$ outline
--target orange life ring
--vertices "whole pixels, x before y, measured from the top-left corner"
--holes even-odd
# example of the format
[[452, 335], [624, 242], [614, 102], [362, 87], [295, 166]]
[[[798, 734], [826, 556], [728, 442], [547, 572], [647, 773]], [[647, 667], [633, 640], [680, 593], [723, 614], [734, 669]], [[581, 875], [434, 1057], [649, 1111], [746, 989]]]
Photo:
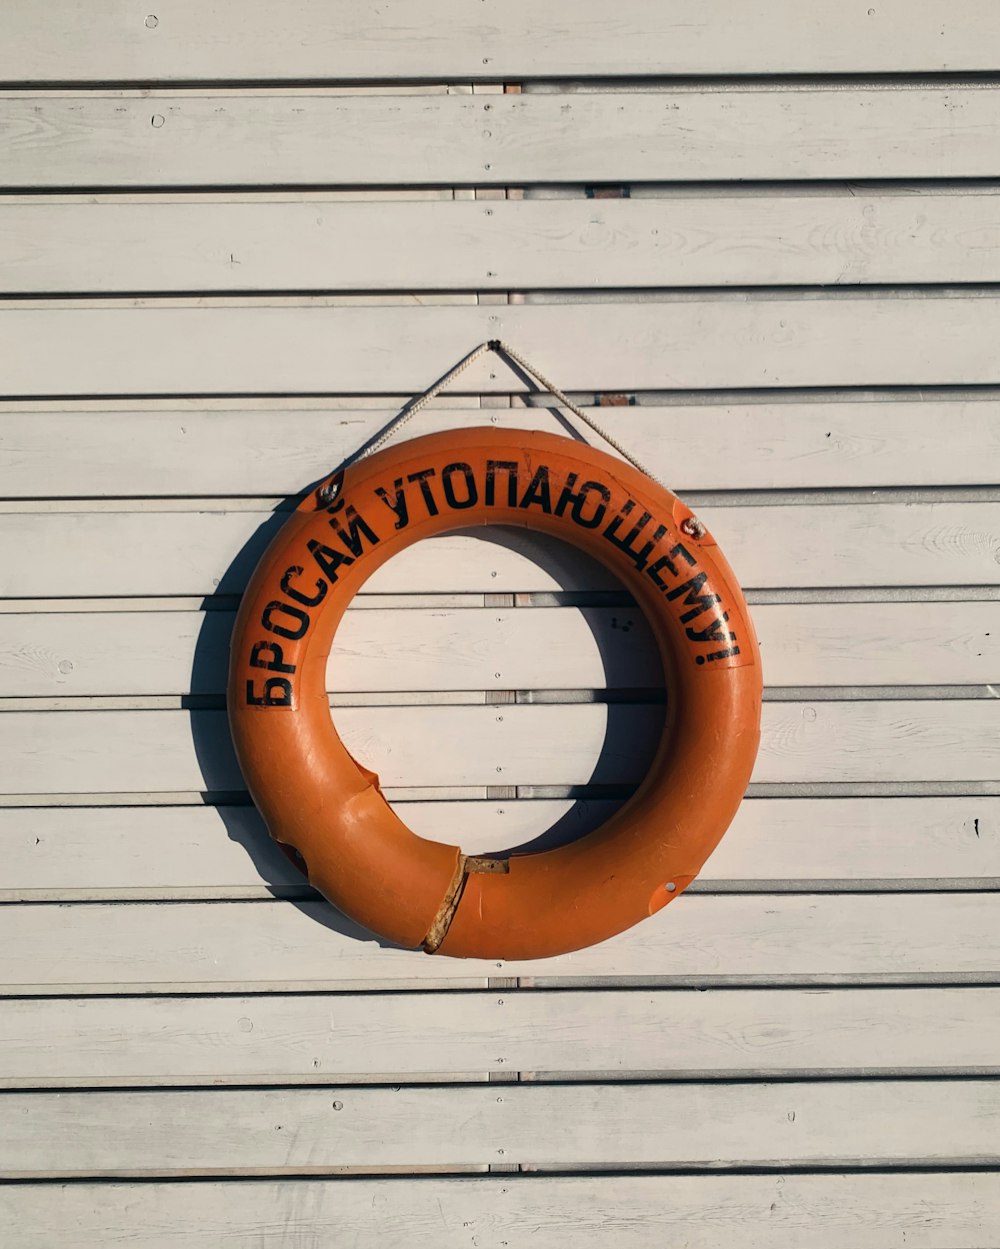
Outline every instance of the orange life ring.
[[[686, 889], [722, 836], [742, 799], [760, 741], [761, 665], [747, 606], [731, 571], [712, 538], [680, 500], [627, 464], [580, 442], [538, 432], [475, 428], [420, 437], [379, 451], [311, 490], [265, 552], [243, 597], [232, 642], [228, 706], [236, 749], [249, 789], [273, 837], [302, 854], [311, 884], [349, 917], [396, 944], [462, 957], [521, 959], [556, 955], [599, 942], [652, 914]], [[639, 603], [659, 643], [669, 694], [666, 726], [650, 772], [633, 797], [598, 830], [558, 849], [493, 858], [474, 857], [412, 833], [382, 797], [377, 777], [353, 760], [332, 724], [325, 674], [335, 629], [355, 592], [382, 563], [419, 539], [473, 525], [525, 526], [554, 535], [589, 553], [614, 572]]]

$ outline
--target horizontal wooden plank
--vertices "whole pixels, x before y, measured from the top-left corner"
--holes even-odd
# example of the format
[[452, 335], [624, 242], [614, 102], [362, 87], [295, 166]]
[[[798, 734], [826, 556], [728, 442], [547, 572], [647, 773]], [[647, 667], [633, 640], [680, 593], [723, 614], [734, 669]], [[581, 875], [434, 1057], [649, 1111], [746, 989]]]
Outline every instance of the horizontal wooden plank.
[[[401, 609], [352, 610], [342, 624], [328, 674], [329, 689], [340, 692], [529, 689], [539, 688], [586, 689], [600, 687], [635, 688], [662, 683], [661, 666], [645, 619], [634, 609], [517, 608]], [[5, 695], [224, 693], [234, 612], [205, 612], [167, 612], [0, 614], [0, 664]], [[976, 607], [988, 609], [986, 620], [996, 615], [994, 606], [988, 604], [932, 605], [939, 607], [973, 607], [962, 623], [979, 635]], [[994, 667], [978, 665], [1000, 681], [1000, 649]]]
[[[137, 395], [406, 394], [422, 391], [478, 343], [498, 336], [511, 342], [565, 390], [619, 391], [715, 388], [997, 384], [1000, 372], [991, 330], [1000, 313], [1000, 299], [988, 290], [968, 293], [824, 292], [815, 297], [757, 294], [679, 297], [653, 302], [443, 306], [331, 305], [319, 297], [283, 302], [226, 303], [213, 300], [165, 306], [152, 300], [120, 305], [48, 302], [0, 304], [0, 364], [7, 396]], [[475, 363], [462, 377], [466, 393], [506, 393], [525, 389], [517, 374], [491, 356]], [[56, 367], [50, 350], [53, 341], [62, 345]]]
[[494, 992], [422, 995], [417, 1003], [411, 994], [164, 998], [23, 999], [9, 1003], [0, 1015], [0, 1088], [322, 1082], [390, 1076], [393, 1084], [436, 1076], [486, 1078], [482, 1073], [587, 1074], [736, 1077], [853, 1074], [1000, 1074], [995, 1038], [1000, 1030], [1000, 989], [721, 990]]
[[937, 83], [902, 91], [864, 85], [765, 87], [743, 85], [634, 92], [511, 94], [498, 96], [341, 94], [316, 91], [39, 93], [8, 96], [3, 105], [8, 141], [1, 183], [11, 189], [55, 188], [496, 184], [582, 182], [996, 177], [998, 169], [992, 135], [996, 102], [989, 84]]
[[1000, 210], [995, 190], [980, 194], [842, 190], [832, 194], [770, 193], [666, 195], [654, 199], [457, 201], [369, 203], [316, 199], [297, 202], [241, 197], [220, 201], [182, 199], [5, 201], [0, 206], [0, 269], [5, 293], [234, 291], [503, 290], [838, 284], [979, 283], [1000, 281]]
[[[337, 725], [347, 748], [368, 767], [386, 768], [381, 778], [384, 785], [564, 784], [589, 782], [605, 742], [608, 708], [597, 706], [494, 707], [469, 705], [453, 707], [338, 708]], [[7, 783], [24, 793], [215, 789], [231, 791], [244, 785], [233, 755], [224, 711], [0, 712], [0, 754], [8, 760]], [[639, 763], [633, 754], [642, 738], [655, 744], [663, 708], [643, 707], [613, 712], [613, 720], [626, 715], [636, 735], [625, 748], [612, 746], [600, 769], [602, 780], [614, 784], [637, 775], [655, 748], [653, 744]], [[551, 743], [539, 758], [539, 740]]]
[[[660, 663], [649, 628], [639, 610], [618, 608], [422, 608], [349, 610], [339, 629], [328, 669], [328, 689], [346, 695], [355, 692], [637, 688], [658, 686], [662, 680]], [[752, 610], [770, 686], [930, 685], [1000, 683], [1000, 631], [993, 602], [762, 604]], [[121, 695], [223, 694], [234, 614], [228, 611], [68, 612], [0, 614], [0, 669], [5, 697]]]
[[988, 893], [812, 895], [684, 895], [654, 918], [599, 946], [557, 958], [517, 963], [439, 958], [383, 946], [322, 902], [35, 905], [0, 907], [0, 983], [7, 994], [296, 991], [366, 987], [414, 989], [461, 984], [485, 985], [488, 976], [520, 976], [526, 984], [639, 978], [673, 985], [806, 984], [853, 983], [922, 984], [996, 983], [1000, 966], [1000, 896]]
[[[268, 836], [253, 807], [41, 808], [0, 810], [0, 855], [5, 866], [0, 901], [99, 900], [150, 898], [262, 898], [303, 894], [306, 881]], [[983, 797], [903, 799], [753, 799], [743, 802], [726, 837], [710, 858], [693, 889], [746, 888], [919, 887], [994, 887], [1000, 883], [1000, 799]], [[602, 822], [615, 803], [504, 799], [500, 801], [396, 801], [393, 807], [416, 833], [460, 845], [467, 854], [484, 853], [523, 844], [551, 829], [550, 840]]]
[[960, 1249], [992, 1249], [1000, 1235], [996, 1172], [924, 1172], [920, 1173], [654, 1176], [516, 1177], [404, 1180], [242, 1180], [238, 1182], [21, 1184], [0, 1187], [0, 1223], [22, 1249], [102, 1249], [117, 1239], [141, 1249], [215, 1249], [222, 1241], [231, 1249], [286, 1249], [290, 1241], [312, 1246], [342, 1239], [357, 1249], [469, 1249], [472, 1236], [480, 1249], [530, 1243], [540, 1249], [607, 1249], [610, 1237], [622, 1249], [653, 1249], [672, 1239], [696, 1249], [801, 1249], [804, 1237], [816, 1249]]
[[[660, 478], [677, 490], [932, 485], [979, 485], [1000, 479], [1000, 424], [997, 398], [970, 393], [964, 399], [872, 401], [866, 397], [802, 402], [740, 402], [703, 396], [696, 403], [601, 408], [590, 413]], [[277, 397], [253, 407], [217, 401], [107, 403], [103, 411], [69, 403], [60, 409], [0, 402], [0, 498], [176, 495], [179, 481], [187, 494], [290, 496], [368, 443], [398, 412], [385, 401], [373, 410], [309, 409]], [[425, 409], [407, 424], [408, 436], [478, 424], [566, 433], [564, 418], [548, 408], [519, 406], [486, 411]], [[943, 428], [948, 429], [948, 456], [939, 455], [936, 443]], [[706, 429], [723, 429], [725, 437], [706, 437]], [[587, 440], [604, 447], [603, 442], [585, 429]]]
[[1000, 1162], [1000, 1084], [976, 1080], [749, 1084], [530, 1085], [497, 1087], [373, 1088], [88, 1093], [4, 1094], [6, 1129], [0, 1140], [0, 1175], [12, 1178], [202, 1174], [321, 1173], [346, 1168], [483, 1166], [498, 1161], [534, 1169], [573, 1169], [641, 1164], [696, 1169], [749, 1166], [995, 1165]]
[[[443, 787], [477, 785], [565, 785], [637, 783], [645, 774], [659, 738], [663, 707], [643, 705], [560, 704], [474, 705], [338, 706], [334, 718], [341, 737], [353, 756], [379, 775], [385, 787]], [[774, 702], [763, 705], [761, 746], [752, 779], [757, 783], [821, 783], [891, 781], [996, 781], [1000, 775], [1000, 701], [951, 700]], [[0, 755], [9, 763], [1, 792], [23, 794], [240, 790], [244, 784], [230, 746], [225, 711], [145, 710], [9, 711], [0, 713]]]
[[312, 0], [294, 0], [283, 7], [282, 21], [260, 0], [237, 6], [233, 0], [161, 0], [153, 17], [117, 3], [85, 17], [71, 0], [52, 0], [45, 20], [28, 0], [9, 0], [0, 19], [0, 80], [9, 83], [119, 81], [265, 80], [561, 77], [584, 75], [946, 71], [993, 70], [1000, 60], [1000, 27], [992, 10], [972, 0], [884, 0], [876, 11], [826, 0], [781, 0], [752, 15], [736, 0], [726, 0], [693, 20], [682, 0], [666, 0], [652, 10], [640, 0], [624, 0], [611, 10], [593, 0], [573, 4], [512, 0], [469, 7], [458, 0], [410, 0], [363, 14], [348, 5], [321, 5]]
[[[938, 503], [705, 506], [698, 513], [715, 535], [744, 588], [795, 587], [996, 585], [1000, 543], [1000, 503], [947, 501]], [[0, 598], [205, 595], [241, 592], [264, 549], [287, 517], [265, 510], [208, 510], [181, 502], [172, 510], [130, 511], [127, 500], [117, 510], [68, 513], [29, 510], [0, 513], [0, 540], [11, 555], [0, 570]], [[418, 542], [381, 567], [365, 585], [365, 593], [522, 592], [621, 588], [610, 574], [562, 543], [532, 532], [490, 529]], [[143, 551], [143, 559], [122, 559], [126, 551]]]

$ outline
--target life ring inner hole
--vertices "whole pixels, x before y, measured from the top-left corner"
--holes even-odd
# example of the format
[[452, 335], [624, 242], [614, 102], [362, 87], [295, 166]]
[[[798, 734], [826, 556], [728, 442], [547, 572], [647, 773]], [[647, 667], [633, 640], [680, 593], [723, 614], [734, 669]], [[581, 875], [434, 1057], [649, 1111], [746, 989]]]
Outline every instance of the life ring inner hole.
[[379, 774], [386, 798], [411, 830], [428, 839], [459, 845], [466, 854], [490, 855], [552, 848], [580, 838], [603, 824], [631, 795], [647, 773], [663, 734], [668, 693], [661, 658], [647, 621], [621, 582], [605, 567], [569, 543], [536, 531], [489, 525], [415, 543], [381, 567], [350, 606], [336, 633], [327, 669], [332, 719], [345, 745], [361, 765]]

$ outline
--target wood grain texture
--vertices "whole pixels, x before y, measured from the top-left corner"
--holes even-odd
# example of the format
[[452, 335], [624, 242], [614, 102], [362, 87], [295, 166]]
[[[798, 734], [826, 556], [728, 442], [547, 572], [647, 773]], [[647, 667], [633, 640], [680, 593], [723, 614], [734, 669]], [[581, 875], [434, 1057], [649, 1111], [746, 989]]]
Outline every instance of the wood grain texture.
[[[62, 405], [0, 403], [0, 494], [6, 498], [175, 495], [181, 482], [186, 494], [290, 496], [368, 443], [399, 411], [386, 400], [367, 411], [358, 400], [328, 401], [327, 411], [295, 406], [297, 401], [277, 398], [252, 405], [219, 400], [105, 402], [102, 406], [69, 402]], [[604, 408], [590, 413], [675, 490], [933, 485], [981, 485], [1000, 479], [1000, 415], [997, 398], [970, 392], [966, 399], [870, 401], [863, 397], [805, 402], [730, 402], [707, 395], [690, 404]], [[411, 418], [408, 437], [482, 423], [505, 429], [536, 429], [565, 434], [567, 423], [548, 408], [522, 406], [496, 409], [427, 409]], [[948, 429], [948, 456], [942, 458], [936, 444], [942, 429]], [[602, 441], [586, 430], [587, 440], [608, 450]], [[706, 437], [706, 429], [721, 431], [724, 437]]]
[[510, 94], [487, 100], [467, 95], [343, 95], [317, 91], [39, 93], [8, 96], [4, 108], [5, 158], [1, 184], [12, 189], [47, 188], [428, 185], [592, 182], [995, 177], [999, 170], [992, 135], [996, 106], [991, 86], [944, 82], [898, 91], [848, 83], [833, 90], [796, 84], [789, 89], [745, 85], [636, 92]]
[[676, 1240], [692, 1249], [800, 1249], [805, 1240], [817, 1249], [991, 1249], [1000, 1237], [1000, 1213], [996, 1200], [997, 1172], [654, 1176], [512, 1177], [378, 1181], [369, 1179], [208, 1181], [197, 1183], [133, 1183], [19, 1184], [0, 1187], [0, 1222], [23, 1249], [102, 1249], [119, 1239], [139, 1249], [216, 1249], [221, 1241], [233, 1249], [286, 1249], [290, 1242], [311, 1248], [342, 1238], [356, 1249], [471, 1249], [497, 1249], [531, 1242], [545, 1249], [607, 1249], [610, 1237], [622, 1249], [653, 1249]]
[[625, 0], [612, 10], [592, 0], [575, 3], [488, 0], [472, 9], [458, 0], [394, 0], [369, 14], [348, 5], [295, 0], [284, 7], [281, 22], [261, 0], [236, 5], [233, 0], [161, 0], [154, 20], [121, 0], [87, 16], [70, 0], [53, 0], [44, 16], [27, 0], [8, 0], [0, 24], [0, 77], [5, 83], [131, 81], [361, 79], [559, 77], [569, 75], [823, 73], [992, 70], [1000, 57], [1000, 27], [992, 10], [973, 0], [884, 0], [877, 10], [825, 0], [797, 4], [784, 0], [750, 12], [736, 0], [728, 0], [694, 16], [680, 0], [667, 0], [652, 11], [640, 0]]
[[11, 1178], [207, 1174], [320, 1174], [344, 1168], [485, 1166], [498, 1160], [532, 1169], [579, 1169], [640, 1164], [697, 1169], [748, 1166], [990, 1165], [1000, 1164], [1000, 1084], [971, 1080], [744, 1084], [532, 1085], [417, 1088], [347, 1088], [155, 1092], [4, 1094], [6, 1130], [0, 1140], [0, 1175]]
[[[700, 511], [745, 589], [859, 586], [996, 586], [1000, 557], [1000, 503], [947, 501], [938, 503], [705, 506]], [[12, 554], [0, 570], [0, 597], [13, 598], [206, 595], [241, 592], [264, 549], [286, 517], [253, 503], [225, 511], [226, 504], [171, 503], [163, 510], [132, 511], [124, 500], [108, 511], [54, 512], [29, 510], [0, 513], [0, 543]], [[432, 539], [406, 549], [377, 571], [365, 585], [365, 593], [390, 594], [621, 589], [610, 574], [564, 544], [530, 532], [494, 529]], [[143, 552], [143, 559], [122, 558], [129, 551]]]
[[[328, 689], [341, 695], [363, 692], [640, 688], [658, 686], [663, 679], [655, 644], [641, 612], [633, 608], [375, 608], [349, 610], [338, 631], [328, 670]], [[764, 604], [753, 607], [753, 618], [770, 686], [934, 685], [1000, 683], [1000, 636], [996, 605], [991, 602]], [[198, 694], [224, 694], [234, 613], [227, 611], [70, 612], [0, 613], [0, 686], [5, 697]]]
[[[349, 752], [390, 788], [507, 785], [635, 784], [646, 774], [663, 724], [663, 707], [642, 705], [561, 704], [475, 705], [336, 707], [333, 720]], [[752, 780], [757, 783], [817, 783], [897, 781], [996, 781], [1000, 775], [1000, 701], [962, 699], [941, 701], [830, 701], [765, 703], [763, 711], [761, 745]], [[138, 710], [0, 712], [0, 752], [9, 765], [2, 792], [22, 794], [239, 791], [244, 783], [231, 751], [224, 711]]]
[[663, 991], [427, 993], [415, 1004], [411, 994], [164, 998], [25, 999], [9, 1003], [0, 1016], [0, 1088], [321, 1083], [383, 1077], [399, 1083], [440, 1076], [482, 1079], [484, 1073], [583, 1075], [601, 1073], [739, 1078], [800, 1074], [998, 1074], [1000, 1066], [995, 1040], [1000, 1030], [1000, 988], [902, 989]]
[[[0, 303], [0, 365], [8, 397], [96, 396], [376, 394], [421, 392], [479, 343], [496, 337], [509, 341], [565, 390], [616, 391], [693, 389], [998, 384], [1000, 371], [992, 330], [1000, 311], [1000, 300], [988, 288], [970, 293], [838, 292], [791, 297], [773, 293], [684, 296], [648, 303], [446, 306], [336, 305], [320, 297], [229, 302], [209, 299], [166, 305], [157, 301]], [[492, 357], [475, 363], [462, 377], [465, 393], [507, 393], [526, 389], [516, 373]], [[50, 343], [60, 342], [59, 369], [53, 371]]]
[[323, 902], [252, 902], [0, 907], [0, 985], [7, 994], [312, 991], [369, 987], [412, 990], [463, 985], [486, 987], [487, 976], [518, 976], [531, 985], [645, 978], [668, 985], [813, 984], [995, 984], [1000, 963], [1000, 897], [993, 893], [847, 894], [840, 896], [682, 896], [659, 915], [602, 945], [555, 959], [512, 963], [437, 958], [382, 946]]
[[4, 201], [0, 206], [0, 264], [7, 293], [106, 293], [219, 291], [509, 290], [948, 282], [1000, 281], [1000, 210], [995, 189], [979, 194], [843, 190], [832, 194], [770, 193], [666, 195], [651, 200], [526, 200], [359, 203], [312, 197], [303, 202], [244, 196], [207, 202], [182, 198]]
[[[270, 839], [253, 807], [41, 808], [0, 811], [0, 854], [5, 866], [0, 901], [234, 898], [301, 896], [307, 891], [304, 878]], [[897, 888], [960, 885], [988, 888], [1000, 883], [1000, 800], [994, 798], [786, 799], [745, 800], [727, 834], [691, 888], [710, 891], [742, 885], [747, 888]], [[558, 823], [565, 830], [604, 818], [614, 803], [505, 799], [501, 801], [396, 801], [392, 806], [416, 833], [461, 845], [467, 854], [523, 844]]]

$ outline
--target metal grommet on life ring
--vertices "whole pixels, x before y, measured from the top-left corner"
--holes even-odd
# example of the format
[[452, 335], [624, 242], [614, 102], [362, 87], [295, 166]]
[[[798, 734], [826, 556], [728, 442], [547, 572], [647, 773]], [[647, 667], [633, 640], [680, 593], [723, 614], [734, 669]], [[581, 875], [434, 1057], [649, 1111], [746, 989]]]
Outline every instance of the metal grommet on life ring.
[[[580, 442], [540, 432], [475, 428], [417, 437], [360, 460], [307, 495], [264, 553], [242, 601], [232, 642], [228, 703], [236, 751], [250, 791], [273, 837], [300, 852], [312, 884], [347, 916], [398, 945], [461, 957], [524, 959], [557, 955], [602, 941], [658, 911], [688, 886], [727, 829], [749, 780], [759, 741], [762, 667], [745, 600], [713, 537], [678, 498], [629, 465]], [[490, 858], [474, 857], [412, 833], [383, 798], [376, 777], [352, 758], [334, 728], [326, 684], [327, 660], [338, 623], [358, 588], [389, 558], [422, 538], [477, 525], [524, 526], [562, 539], [607, 565], [634, 597], [651, 626], [662, 658], [669, 694], [665, 728], [650, 772], [631, 799], [600, 828], [558, 849]]]

